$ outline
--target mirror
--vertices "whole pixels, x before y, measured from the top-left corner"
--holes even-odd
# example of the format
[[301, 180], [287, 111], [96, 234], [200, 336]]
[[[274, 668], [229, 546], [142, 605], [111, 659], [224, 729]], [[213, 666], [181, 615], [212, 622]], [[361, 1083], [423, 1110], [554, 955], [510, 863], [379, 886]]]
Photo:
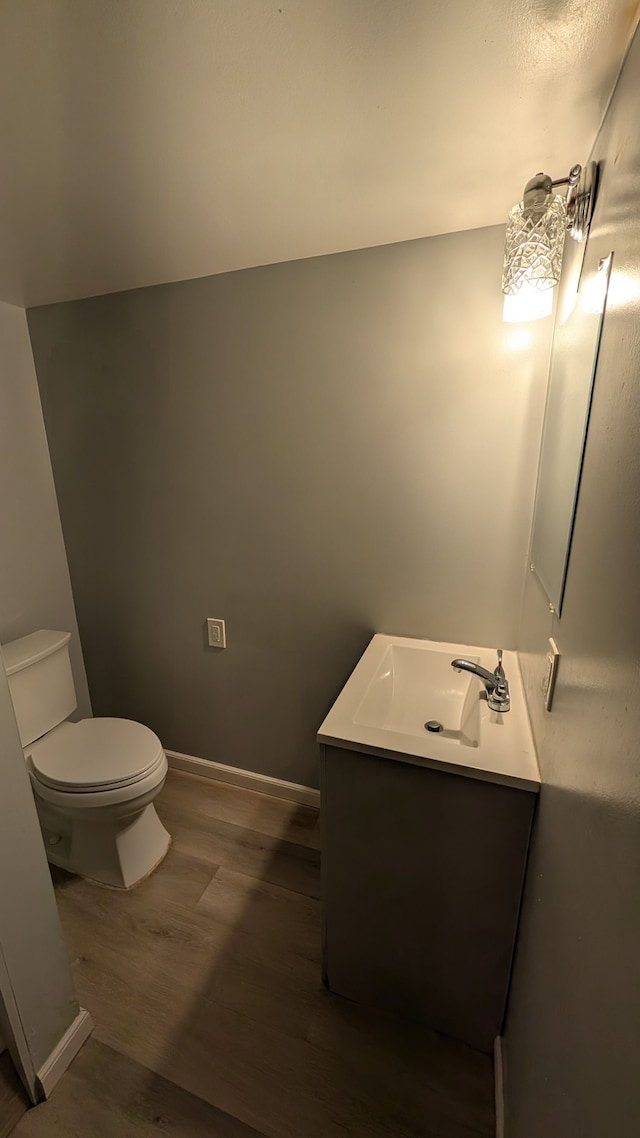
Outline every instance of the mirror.
[[554, 609], [561, 612], [594, 381], [613, 254], [602, 260], [596, 272], [581, 275], [584, 246], [567, 238], [559, 292], [537, 484], [530, 562]]

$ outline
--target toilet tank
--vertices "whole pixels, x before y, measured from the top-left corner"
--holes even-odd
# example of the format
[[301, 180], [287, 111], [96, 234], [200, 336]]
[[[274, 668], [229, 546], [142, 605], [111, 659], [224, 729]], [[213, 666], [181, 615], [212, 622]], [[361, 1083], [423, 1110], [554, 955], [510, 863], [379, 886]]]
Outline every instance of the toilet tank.
[[1, 646], [2, 656], [23, 748], [39, 738], [66, 719], [77, 706], [68, 648], [71, 635], [67, 632], [41, 630]]

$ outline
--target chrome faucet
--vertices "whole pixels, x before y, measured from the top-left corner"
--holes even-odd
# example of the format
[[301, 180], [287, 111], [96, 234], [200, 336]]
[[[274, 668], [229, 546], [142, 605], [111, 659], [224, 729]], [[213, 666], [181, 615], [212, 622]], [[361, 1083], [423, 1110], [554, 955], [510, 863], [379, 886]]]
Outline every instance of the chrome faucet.
[[510, 708], [509, 686], [502, 665], [502, 649], [497, 650], [498, 660], [497, 666], [493, 673], [479, 665], [463, 658], [458, 658], [451, 661], [451, 665], [457, 672], [467, 671], [477, 676], [484, 684], [487, 695], [487, 704], [490, 709], [499, 712], [508, 712]]

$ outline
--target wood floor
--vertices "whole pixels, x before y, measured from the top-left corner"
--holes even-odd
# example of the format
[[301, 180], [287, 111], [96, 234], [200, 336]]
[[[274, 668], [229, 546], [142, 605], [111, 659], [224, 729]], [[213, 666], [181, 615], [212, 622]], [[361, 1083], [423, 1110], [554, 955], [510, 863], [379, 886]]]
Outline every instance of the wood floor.
[[13, 1130], [16, 1124], [27, 1108], [27, 1097], [15, 1071], [8, 1052], [4, 1050], [0, 1055], [0, 1138], [6, 1138]]
[[489, 1058], [452, 1042], [381, 1017], [325, 992], [320, 977], [319, 834], [317, 811], [173, 771], [156, 805], [174, 840], [166, 860], [151, 878], [129, 893], [108, 890], [55, 870], [58, 903], [81, 1003], [92, 1012], [97, 1028], [48, 1102], [27, 1112], [13, 1132], [16, 1138], [139, 1138], [164, 1133], [183, 1138], [488, 1138], [494, 1134], [492, 1069]]

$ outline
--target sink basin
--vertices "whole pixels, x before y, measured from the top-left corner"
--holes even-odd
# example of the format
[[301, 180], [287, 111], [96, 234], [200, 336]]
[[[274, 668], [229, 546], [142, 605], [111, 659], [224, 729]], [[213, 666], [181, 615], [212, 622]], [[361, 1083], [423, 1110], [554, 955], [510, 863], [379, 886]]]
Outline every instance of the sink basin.
[[[478, 747], [480, 726], [479, 681], [464, 672], [457, 673], [451, 668], [452, 653], [427, 646], [414, 647], [394, 641], [386, 646], [353, 717], [353, 723], [396, 733], [407, 733], [424, 739], [427, 721], [433, 724], [432, 732], [458, 745]], [[479, 663], [478, 655], [471, 657], [472, 662]]]
[[484, 684], [468, 672], [455, 673], [450, 662], [456, 657], [464, 657], [492, 671], [497, 664], [496, 650], [457, 644], [375, 634], [317, 733], [318, 742], [434, 767], [451, 772], [537, 791], [540, 780], [516, 652], [504, 651], [503, 663], [511, 691], [511, 710], [507, 713], [492, 712], [487, 705]]

